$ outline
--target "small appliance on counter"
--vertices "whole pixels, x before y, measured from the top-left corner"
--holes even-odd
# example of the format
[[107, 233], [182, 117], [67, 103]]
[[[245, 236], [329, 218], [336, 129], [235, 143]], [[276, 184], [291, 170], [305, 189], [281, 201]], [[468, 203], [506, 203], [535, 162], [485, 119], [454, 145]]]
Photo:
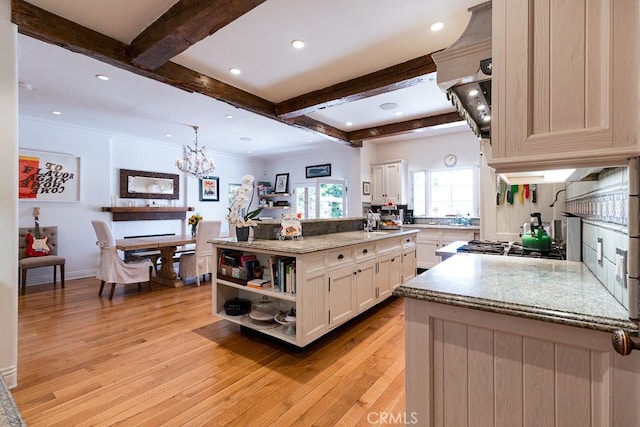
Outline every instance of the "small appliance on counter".
[[401, 228], [402, 223], [399, 212], [398, 207], [394, 205], [385, 205], [381, 207], [380, 218], [380, 223], [379, 228], [382, 230], [397, 230]]
[[405, 212], [403, 224], [414, 224], [415, 222], [414, 214], [414, 210], [412, 209], [407, 209]]
[[541, 213], [531, 213], [530, 228], [528, 232], [523, 229], [522, 240], [522, 244], [523, 248], [532, 250], [543, 251], [549, 251], [551, 248], [551, 238], [543, 226], [541, 217]]

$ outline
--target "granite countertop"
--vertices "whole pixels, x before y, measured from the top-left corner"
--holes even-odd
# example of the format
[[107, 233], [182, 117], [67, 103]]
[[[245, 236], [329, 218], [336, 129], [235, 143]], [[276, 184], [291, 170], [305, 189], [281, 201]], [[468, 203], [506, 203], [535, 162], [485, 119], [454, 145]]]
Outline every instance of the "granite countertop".
[[394, 291], [394, 295], [421, 300], [464, 307], [602, 331], [612, 331], [619, 328], [631, 333], [638, 333], [638, 323], [629, 320], [627, 311], [602, 285], [583, 263], [569, 261], [461, 253], [456, 255], [400, 286]]
[[452, 225], [454, 224], [449, 225], [429, 224], [406, 224], [402, 226], [406, 228], [427, 229], [444, 229], [467, 230], [480, 231], [480, 226], [468, 225], [470, 226], [460, 225]]
[[335, 233], [305, 237], [301, 240], [290, 239], [284, 240], [275, 240], [251, 239], [247, 242], [239, 242], [234, 238], [223, 238], [210, 240], [207, 242], [217, 245], [229, 247], [235, 247], [239, 249], [250, 249], [295, 254], [303, 254], [326, 250], [395, 237], [416, 234], [418, 230], [412, 230], [402, 229], [400, 230], [390, 230], [373, 232], [367, 233], [363, 231], [355, 231]]
[[5, 383], [0, 373], [0, 427], [11, 427], [26, 426], [12, 396]]

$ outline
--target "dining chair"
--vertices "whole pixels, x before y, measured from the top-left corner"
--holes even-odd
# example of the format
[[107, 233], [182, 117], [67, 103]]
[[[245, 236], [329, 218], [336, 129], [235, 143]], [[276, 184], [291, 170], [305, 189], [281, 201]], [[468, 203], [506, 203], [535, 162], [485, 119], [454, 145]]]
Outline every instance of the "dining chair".
[[58, 255], [57, 226], [41, 227], [38, 230], [42, 237], [46, 239], [46, 244], [49, 250], [48, 254], [43, 256], [29, 256], [27, 249], [27, 236], [30, 232], [34, 236], [35, 228], [19, 228], [19, 240], [18, 244], [19, 252], [18, 256], [19, 262], [19, 287], [21, 295], [25, 295], [27, 278], [27, 273], [28, 269], [53, 266], [53, 285], [55, 290], [57, 278], [56, 271], [56, 265], [60, 271], [61, 287], [65, 288], [65, 258]]
[[183, 280], [188, 277], [195, 277], [197, 286], [200, 286], [200, 277], [207, 274], [211, 274], [216, 261], [213, 245], [206, 241], [219, 237], [221, 225], [221, 221], [200, 221], [198, 224], [196, 240], [195, 252], [191, 254], [184, 254], [180, 256], [179, 263], [179, 277]]
[[142, 282], [148, 282], [149, 290], [151, 292], [151, 276], [154, 271], [152, 262], [148, 259], [130, 262], [124, 262], [118, 254], [115, 242], [109, 225], [104, 220], [93, 220], [92, 222], [97, 238], [96, 244], [100, 249], [100, 263], [97, 271], [96, 278], [101, 280], [99, 295], [101, 297], [105, 283], [112, 283], [109, 299], [111, 300], [114, 294], [116, 283], [122, 284], [137, 283], [140, 290]]

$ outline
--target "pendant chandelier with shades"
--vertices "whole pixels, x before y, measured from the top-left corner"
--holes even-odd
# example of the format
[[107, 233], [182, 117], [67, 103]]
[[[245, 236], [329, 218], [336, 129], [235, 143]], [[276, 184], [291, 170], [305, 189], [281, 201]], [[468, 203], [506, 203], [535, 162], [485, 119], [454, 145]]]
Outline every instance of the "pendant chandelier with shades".
[[215, 169], [215, 165], [214, 160], [206, 156], [205, 147], [199, 148], [198, 145], [198, 126], [193, 126], [195, 133], [195, 149], [188, 145], [183, 145], [183, 158], [176, 160], [176, 165], [179, 170], [186, 174], [199, 179], [207, 175]]

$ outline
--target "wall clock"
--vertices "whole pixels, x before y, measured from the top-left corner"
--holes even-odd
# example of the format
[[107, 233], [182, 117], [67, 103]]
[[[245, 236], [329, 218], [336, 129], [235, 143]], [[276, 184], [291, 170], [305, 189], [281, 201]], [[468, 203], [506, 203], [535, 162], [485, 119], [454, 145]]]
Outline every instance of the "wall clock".
[[457, 162], [457, 158], [456, 155], [452, 154], [449, 154], [444, 157], [444, 162], [445, 166], [450, 167], [454, 166]]

